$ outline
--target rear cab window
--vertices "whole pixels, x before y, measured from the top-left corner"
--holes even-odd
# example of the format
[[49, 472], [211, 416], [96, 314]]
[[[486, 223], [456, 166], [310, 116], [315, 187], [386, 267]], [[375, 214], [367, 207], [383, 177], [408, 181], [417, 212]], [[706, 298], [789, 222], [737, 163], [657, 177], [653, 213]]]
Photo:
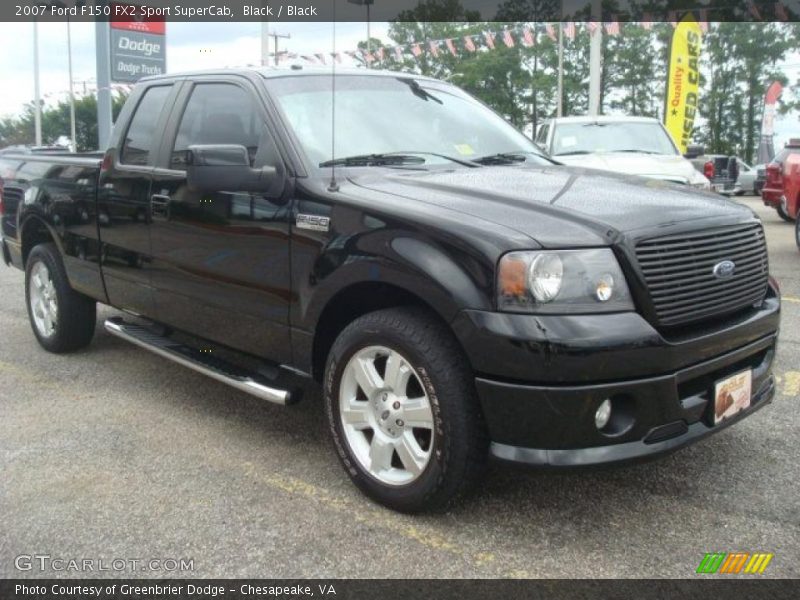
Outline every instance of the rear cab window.
[[121, 164], [141, 166], [148, 165], [151, 153], [156, 147], [160, 138], [156, 130], [158, 122], [172, 88], [172, 84], [152, 87], [146, 90], [139, 102], [131, 120], [123, 144], [120, 159]]

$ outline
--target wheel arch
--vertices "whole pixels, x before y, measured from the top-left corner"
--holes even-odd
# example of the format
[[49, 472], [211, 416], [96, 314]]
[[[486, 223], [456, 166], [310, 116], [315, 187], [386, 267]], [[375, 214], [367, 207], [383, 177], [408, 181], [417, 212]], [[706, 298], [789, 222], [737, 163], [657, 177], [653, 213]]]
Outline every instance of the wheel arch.
[[[425, 310], [451, 331], [449, 318], [429, 302], [416, 293], [395, 283], [372, 281], [363, 281], [349, 285], [331, 297], [320, 314], [314, 332], [311, 350], [311, 362], [312, 374], [315, 380], [322, 381], [326, 361], [331, 348], [342, 330], [356, 319], [366, 314], [384, 309], [411, 306], [415, 306]], [[460, 344], [454, 334], [455, 343]]]
[[55, 244], [59, 252], [63, 252], [58, 235], [48, 223], [38, 215], [30, 215], [23, 222], [20, 229], [20, 238], [22, 255], [23, 267], [27, 264], [27, 259], [32, 249], [37, 245], [51, 242]]

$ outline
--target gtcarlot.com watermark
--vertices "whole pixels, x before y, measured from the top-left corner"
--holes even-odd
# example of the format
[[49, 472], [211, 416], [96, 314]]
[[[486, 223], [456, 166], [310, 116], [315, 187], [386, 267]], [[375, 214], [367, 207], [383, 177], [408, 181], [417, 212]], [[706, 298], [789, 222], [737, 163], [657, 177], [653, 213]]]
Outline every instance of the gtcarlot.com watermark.
[[103, 572], [189, 572], [194, 571], [194, 558], [123, 558], [119, 557], [111, 558], [90, 558], [58, 557], [47, 554], [22, 554], [15, 557], [14, 566], [19, 571], [60, 572], [78, 572], [82, 573]]

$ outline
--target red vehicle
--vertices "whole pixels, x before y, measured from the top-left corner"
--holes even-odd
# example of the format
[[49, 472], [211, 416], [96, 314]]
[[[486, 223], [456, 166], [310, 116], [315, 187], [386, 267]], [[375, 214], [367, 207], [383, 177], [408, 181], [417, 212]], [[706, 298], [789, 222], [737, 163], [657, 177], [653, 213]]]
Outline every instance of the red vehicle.
[[762, 192], [762, 199], [765, 205], [775, 208], [781, 218], [787, 221], [795, 221], [800, 209], [800, 139], [792, 139], [767, 167], [766, 172], [766, 180]]

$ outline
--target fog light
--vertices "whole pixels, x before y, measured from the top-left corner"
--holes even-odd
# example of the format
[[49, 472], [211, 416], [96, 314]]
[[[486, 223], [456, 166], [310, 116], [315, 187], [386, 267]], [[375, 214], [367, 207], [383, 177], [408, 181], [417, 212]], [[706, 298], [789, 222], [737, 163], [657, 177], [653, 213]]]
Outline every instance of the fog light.
[[598, 408], [595, 414], [595, 424], [598, 430], [602, 429], [608, 424], [611, 414], [611, 404], [610, 399], [605, 399]]

